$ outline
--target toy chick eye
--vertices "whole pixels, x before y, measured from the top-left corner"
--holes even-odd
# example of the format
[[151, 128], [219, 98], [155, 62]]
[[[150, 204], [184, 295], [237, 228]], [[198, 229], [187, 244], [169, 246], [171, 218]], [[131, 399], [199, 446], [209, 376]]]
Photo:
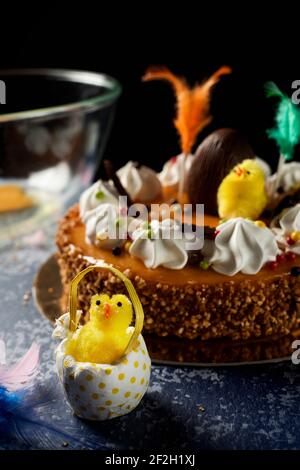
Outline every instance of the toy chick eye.
[[99, 301], [101, 300], [96, 300], [96, 302], [95, 302], [97, 306], [99, 306], [101, 302]]
[[249, 171], [246, 172], [248, 176], [249, 175], [252, 173]]
[[122, 302], [118, 301], [120, 302], [117, 302], [117, 306], [120, 307], [122, 306]]

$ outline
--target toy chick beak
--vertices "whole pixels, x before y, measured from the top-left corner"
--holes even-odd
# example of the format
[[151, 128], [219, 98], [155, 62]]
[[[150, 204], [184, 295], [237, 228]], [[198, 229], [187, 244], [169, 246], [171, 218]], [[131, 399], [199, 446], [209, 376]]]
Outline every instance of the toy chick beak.
[[245, 172], [245, 171], [241, 166], [237, 166], [234, 170], [234, 172], [235, 172], [237, 176], [242, 177], [240, 176], [244, 176]]
[[104, 314], [106, 319], [109, 319], [111, 314], [111, 306], [107, 303], [105, 303], [104, 306]]

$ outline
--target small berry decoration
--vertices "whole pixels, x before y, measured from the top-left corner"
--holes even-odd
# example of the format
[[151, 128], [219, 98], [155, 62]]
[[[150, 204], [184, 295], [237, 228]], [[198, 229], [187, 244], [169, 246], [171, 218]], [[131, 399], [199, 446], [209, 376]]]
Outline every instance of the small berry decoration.
[[277, 255], [276, 260], [279, 264], [280, 263], [286, 260], [286, 258], [285, 253], [281, 253]]
[[267, 265], [269, 269], [274, 270], [278, 267], [278, 262], [276, 261], [270, 261], [272, 262], [268, 262]]
[[289, 235], [286, 239], [287, 244], [291, 246], [295, 245], [296, 243], [296, 241], [290, 236]]
[[286, 252], [286, 256], [285, 254], [287, 260], [290, 261], [291, 261], [295, 260], [296, 256], [296, 254], [290, 251]]

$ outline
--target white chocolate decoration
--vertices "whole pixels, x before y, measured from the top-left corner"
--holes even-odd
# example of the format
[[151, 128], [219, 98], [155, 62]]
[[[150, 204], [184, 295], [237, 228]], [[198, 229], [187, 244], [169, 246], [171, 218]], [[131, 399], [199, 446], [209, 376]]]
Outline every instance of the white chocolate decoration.
[[217, 227], [218, 233], [215, 238], [215, 243], [206, 243], [202, 251], [206, 259], [215, 271], [225, 275], [232, 276], [240, 272], [247, 274], [255, 274], [260, 271], [265, 264], [270, 261], [275, 261], [277, 255], [280, 251], [277, 245], [275, 236], [270, 229], [259, 227], [249, 220], [240, 217], [231, 219]]
[[155, 199], [161, 194], [162, 190], [161, 184], [155, 171], [148, 167], [143, 165], [142, 164], [139, 168], [133, 161], [129, 161], [128, 163], [117, 171], [117, 175], [120, 179], [121, 183], [133, 201], [147, 202]]
[[186, 177], [192, 164], [194, 160], [195, 156], [189, 153], [186, 157], [184, 154], [181, 154], [168, 160], [164, 165], [162, 171], [158, 175], [159, 178], [163, 187], [169, 187], [178, 184], [181, 176], [181, 163], [184, 163], [184, 168]]
[[132, 237], [133, 240], [129, 250], [130, 254], [139, 258], [143, 261], [146, 267], [154, 269], [161, 266], [171, 269], [182, 269], [186, 264], [188, 260], [188, 256], [185, 245], [186, 241], [183, 236], [180, 226], [170, 219], [166, 219], [161, 222], [157, 220], [153, 220], [149, 223], [144, 222], [133, 232]]
[[64, 388], [67, 400], [76, 415], [85, 419], [102, 421], [127, 414], [137, 407], [147, 390], [149, 382], [151, 369], [151, 361], [142, 334], [138, 338], [136, 347], [116, 364], [99, 364], [87, 362], [76, 362], [72, 356], [65, 354], [66, 336], [68, 332], [69, 312], [58, 319], [52, 337], [64, 339], [56, 349], [56, 362], [59, 378]]

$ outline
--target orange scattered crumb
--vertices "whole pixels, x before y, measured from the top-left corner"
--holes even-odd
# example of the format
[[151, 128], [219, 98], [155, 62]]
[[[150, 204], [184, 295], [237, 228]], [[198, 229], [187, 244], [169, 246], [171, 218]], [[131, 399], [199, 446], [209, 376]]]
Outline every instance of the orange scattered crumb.
[[27, 195], [26, 194], [23, 189], [16, 185], [4, 185], [0, 186], [0, 213], [5, 212], [15, 211], [22, 210], [26, 208], [32, 207], [34, 203], [33, 202], [32, 198]]

